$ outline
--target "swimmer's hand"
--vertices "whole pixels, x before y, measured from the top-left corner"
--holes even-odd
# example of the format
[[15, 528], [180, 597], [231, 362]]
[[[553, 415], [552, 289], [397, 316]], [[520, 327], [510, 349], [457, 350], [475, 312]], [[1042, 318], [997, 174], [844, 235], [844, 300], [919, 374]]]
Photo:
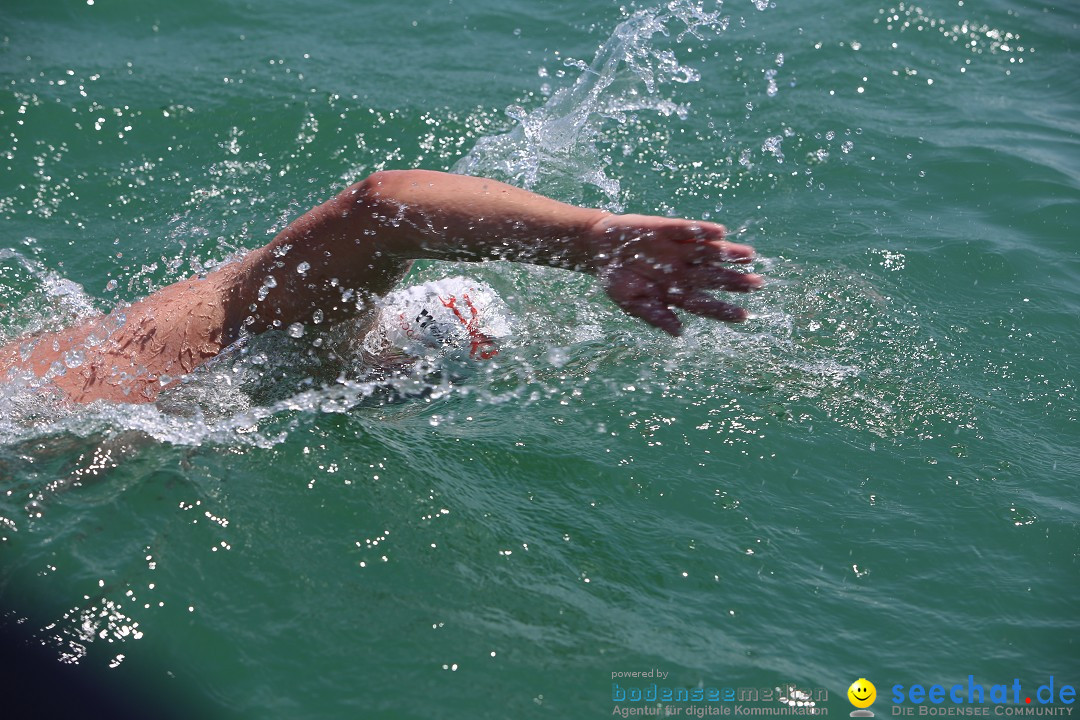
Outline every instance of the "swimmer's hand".
[[591, 270], [598, 276], [609, 296], [624, 311], [674, 336], [680, 335], [682, 323], [672, 308], [727, 322], [741, 322], [749, 316], [744, 308], [714, 298], [708, 291], [750, 292], [763, 286], [761, 275], [735, 270], [727, 265], [749, 263], [754, 257], [753, 247], [725, 241], [725, 227], [714, 223], [641, 215], [607, 215], [595, 222], [589, 233], [589, 243], [592, 248]]

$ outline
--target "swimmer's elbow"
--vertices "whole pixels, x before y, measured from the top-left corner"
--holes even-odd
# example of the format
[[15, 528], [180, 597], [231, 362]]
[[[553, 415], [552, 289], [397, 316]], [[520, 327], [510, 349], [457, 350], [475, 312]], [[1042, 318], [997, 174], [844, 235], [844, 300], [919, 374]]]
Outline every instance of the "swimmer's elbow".
[[333, 235], [348, 240], [351, 245], [364, 246], [374, 253], [393, 259], [415, 259], [418, 255], [417, 245], [423, 233], [417, 231], [416, 223], [409, 220], [410, 211], [416, 200], [409, 193], [422, 178], [417, 176], [423, 171], [407, 170], [386, 170], [375, 172], [345, 189], [326, 206], [327, 213], [343, 225], [336, 225]]
[[384, 239], [409, 235], [414, 230], [413, 223], [403, 222], [410, 208], [418, 204], [423, 205], [425, 199], [416, 197], [416, 188], [426, 181], [430, 183], [429, 175], [439, 175], [428, 171], [412, 170], [384, 170], [375, 172], [341, 192], [331, 203], [333, 212], [343, 218], [347, 218], [350, 235], [380, 236]]
[[375, 197], [379, 173], [375, 173], [363, 179], [354, 183], [341, 192], [331, 201], [342, 214], [346, 214], [356, 210], [363, 210], [370, 206], [372, 198]]
[[423, 171], [414, 170], [384, 170], [374, 172], [362, 180], [352, 185], [339, 195], [339, 199], [358, 209], [373, 208], [386, 203], [400, 203], [404, 189], [417, 182], [417, 175]]

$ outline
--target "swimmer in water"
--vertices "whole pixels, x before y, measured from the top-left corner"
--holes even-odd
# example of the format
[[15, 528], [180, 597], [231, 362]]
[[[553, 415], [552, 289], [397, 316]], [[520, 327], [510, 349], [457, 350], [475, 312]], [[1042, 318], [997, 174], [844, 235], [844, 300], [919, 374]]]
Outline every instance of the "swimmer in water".
[[219, 354], [242, 335], [311, 322], [318, 312], [327, 323], [351, 319], [373, 305], [367, 300], [390, 292], [416, 259], [459, 261], [507, 260], [545, 265], [594, 274], [619, 308], [676, 337], [682, 328], [675, 309], [723, 321], [739, 322], [748, 317], [744, 309], [713, 297], [708, 291], [750, 292], [762, 286], [762, 277], [726, 266], [751, 262], [753, 248], [724, 240], [725, 228], [714, 223], [641, 215], [621, 215], [569, 205], [489, 179], [420, 170], [379, 171], [293, 221], [268, 244], [207, 274], [176, 282], [136, 302], [64, 330], [25, 337], [0, 348], [0, 379], [28, 373], [50, 384], [74, 402], [150, 402], [185, 375]]

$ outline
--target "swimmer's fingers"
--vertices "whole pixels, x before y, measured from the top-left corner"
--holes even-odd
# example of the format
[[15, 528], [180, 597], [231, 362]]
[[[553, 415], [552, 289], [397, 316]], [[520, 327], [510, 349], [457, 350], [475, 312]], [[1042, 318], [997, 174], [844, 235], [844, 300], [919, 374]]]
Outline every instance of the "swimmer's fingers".
[[731, 242], [726, 239], [727, 230], [723, 225], [701, 221], [677, 220], [668, 220], [670, 224], [660, 232], [660, 236], [677, 243], [694, 246], [691, 251], [696, 262], [709, 261], [743, 264], [751, 262], [756, 255], [753, 246]]
[[753, 247], [749, 245], [734, 243], [726, 241], [708, 242], [710, 246], [715, 248], [723, 261], [732, 263], [745, 264], [750, 262], [755, 258], [756, 253]]
[[763, 276], [734, 269], [727, 264], [743, 265], [752, 261], [755, 255], [753, 247], [726, 241], [724, 227], [714, 223], [635, 215], [606, 217], [597, 226], [597, 257], [604, 257], [597, 270], [609, 295], [621, 309], [672, 335], [679, 335], [682, 325], [674, 309], [725, 322], [741, 322], [747, 318], [747, 311], [713, 297], [705, 291], [751, 292], [764, 284]]
[[674, 337], [681, 335], [682, 323], [674, 312], [664, 303], [654, 298], [646, 298], [621, 307], [625, 312], [640, 319]]
[[640, 275], [627, 271], [617, 271], [607, 278], [605, 284], [608, 295], [625, 313], [639, 318], [673, 336], [678, 336], [681, 331], [682, 323], [664, 300], [665, 293], [659, 284]]
[[744, 264], [751, 262], [756, 256], [754, 248], [748, 245], [729, 242], [718, 238], [702, 238], [680, 239], [676, 238], [675, 241], [684, 244], [693, 246], [692, 254], [694, 262], [706, 262]]
[[692, 249], [687, 248], [687, 256], [669, 260], [650, 258], [643, 254], [623, 262], [624, 266], [649, 277], [664, 286], [674, 288], [721, 290], [736, 292], [751, 292], [763, 286], [764, 278], [760, 275], [733, 269], [723, 265], [731, 255], [720, 256], [716, 250], [708, 246], [701, 246]]
[[719, 290], [724, 290], [732, 292], [749, 292], [759, 289], [764, 283], [764, 278], [760, 275], [753, 273], [746, 273], [726, 268], [704, 265], [698, 265], [687, 268], [683, 273], [684, 280], [681, 284], [700, 289]]
[[681, 272], [685, 266], [716, 266], [727, 263], [744, 264], [751, 262], [755, 256], [754, 249], [748, 245], [730, 242], [726, 238], [726, 228], [720, 224], [689, 220], [642, 215], [610, 215], [603, 218], [593, 226], [590, 232], [594, 261], [599, 267], [624, 263], [651, 264], [663, 273]]
[[747, 319], [748, 312], [740, 307], [717, 299], [701, 291], [666, 291], [660, 284], [637, 274], [627, 272], [612, 274], [607, 285], [607, 292], [614, 302], [626, 313], [639, 318], [673, 336], [679, 336], [683, 325], [671, 307], [675, 307], [697, 315], [724, 322], [741, 322]]
[[693, 314], [725, 322], [742, 322], [747, 319], [748, 313], [744, 308], [722, 301], [702, 292], [693, 292], [682, 294], [671, 294], [668, 299], [671, 304]]

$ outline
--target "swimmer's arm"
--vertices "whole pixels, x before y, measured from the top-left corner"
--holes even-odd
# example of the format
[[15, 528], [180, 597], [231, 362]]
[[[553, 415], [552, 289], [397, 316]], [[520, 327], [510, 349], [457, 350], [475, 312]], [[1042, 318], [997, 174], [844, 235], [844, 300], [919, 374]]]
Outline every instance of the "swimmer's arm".
[[745, 311], [708, 295], [708, 290], [750, 291], [762, 285], [760, 276], [735, 271], [724, 264], [750, 262], [753, 248], [724, 241], [724, 227], [711, 223], [637, 215], [618, 215], [572, 206], [491, 180], [426, 171], [380, 171], [292, 222], [267, 245], [203, 277], [181, 280], [113, 313], [111, 318], [90, 318], [72, 328], [17, 340], [0, 349], [0, 378], [24, 369], [40, 377], [52, 376], [73, 350], [86, 355], [78, 368], [56, 374], [52, 381], [75, 401], [151, 402], [163, 387], [216, 355], [245, 329], [254, 332], [322, 318], [327, 322], [356, 315], [366, 295], [382, 295], [393, 288], [415, 258], [467, 260], [501, 259], [549, 265], [597, 274], [611, 298], [624, 310], [674, 335], [682, 326], [672, 307], [725, 321], [742, 321]]
[[[327, 313], [342, 311], [340, 287], [362, 289], [379, 295], [389, 291], [407, 269], [410, 260], [422, 258], [464, 261], [496, 259], [535, 263], [596, 274], [613, 300], [624, 310], [674, 335], [682, 326], [672, 307], [721, 320], [738, 322], [746, 318], [745, 310], [712, 297], [708, 290], [748, 292], [761, 286], [762, 277], [723, 266], [727, 263], [747, 263], [753, 258], [753, 248], [724, 241], [724, 227], [713, 223], [639, 215], [621, 215], [573, 206], [489, 179], [418, 170], [377, 172], [295, 221], [270, 244], [246, 257], [240, 279], [247, 284], [242, 295], [250, 296], [276, 264], [286, 281], [286, 292], [268, 294], [253, 329], [260, 329], [273, 320], [304, 321], [317, 308]], [[312, 267], [303, 277], [293, 271], [300, 262]]]

